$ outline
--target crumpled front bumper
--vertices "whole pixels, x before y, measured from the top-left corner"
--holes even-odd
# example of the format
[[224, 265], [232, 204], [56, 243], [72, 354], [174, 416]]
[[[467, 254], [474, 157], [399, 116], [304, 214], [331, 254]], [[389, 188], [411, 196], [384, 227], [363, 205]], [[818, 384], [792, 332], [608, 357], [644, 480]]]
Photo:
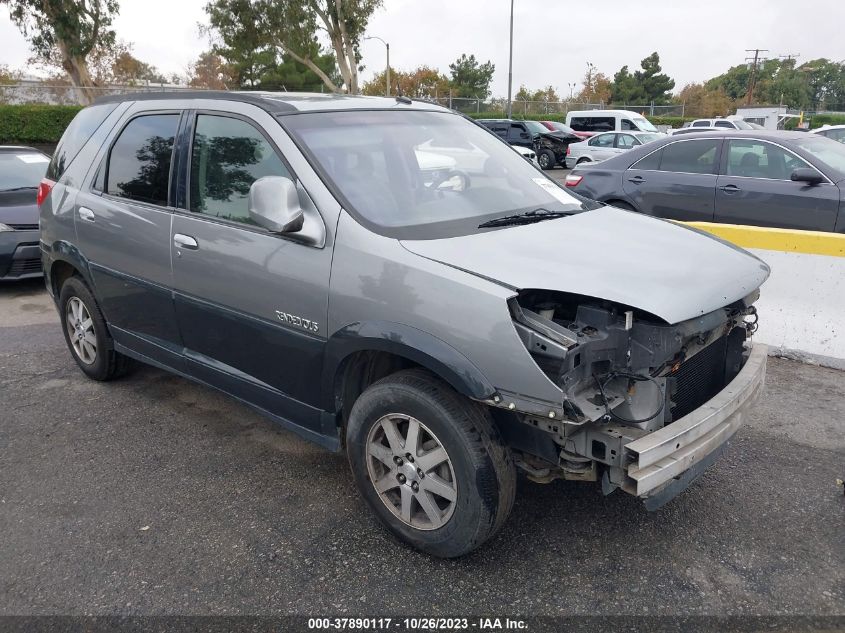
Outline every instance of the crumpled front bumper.
[[746, 418], [749, 409], [761, 392], [765, 381], [767, 350], [765, 345], [755, 344], [745, 364], [737, 376], [721, 391], [702, 406], [667, 426], [624, 445], [625, 461], [629, 463], [627, 475], [631, 490], [636, 496], [646, 498], [647, 505], [658, 507], [678, 494], [713, 461]]

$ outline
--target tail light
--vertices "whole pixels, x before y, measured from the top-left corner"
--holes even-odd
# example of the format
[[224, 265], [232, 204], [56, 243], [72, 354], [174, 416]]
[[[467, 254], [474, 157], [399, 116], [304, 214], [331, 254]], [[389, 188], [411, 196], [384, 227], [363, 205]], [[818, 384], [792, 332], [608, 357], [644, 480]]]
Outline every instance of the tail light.
[[566, 150], [566, 156], [570, 156], [570, 151], [571, 153], [570, 147], [571, 146], [567, 145]]
[[580, 184], [584, 177], [580, 175], [571, 174], [571, 173], [566, 176], [565, 181], [565, 187], [575, 187]]
[[43, 178], [40, 183], [37, 192], [36, 201], [38, 206], [42, 206], [41, 205], [49, 194], [56, 183], [49, 179]]

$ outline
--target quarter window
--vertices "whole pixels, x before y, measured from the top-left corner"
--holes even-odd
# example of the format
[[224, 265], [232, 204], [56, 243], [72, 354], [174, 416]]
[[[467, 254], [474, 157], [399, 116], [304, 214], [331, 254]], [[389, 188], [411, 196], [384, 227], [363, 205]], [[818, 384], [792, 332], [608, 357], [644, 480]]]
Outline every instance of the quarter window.
[[707, 174], [713, 174], [719, 147], [721, 143], [721, 139], [701, 139], [703, 140], [682, 141], [671, 143], [663, 148], [659, 171]]
[[730, 140], [729, 145], [727, 170], [727, 175], [754, 178], [782, 180], [789, 180], [793, 170], [802, 167], [810, 167], [807, 163], [793, 154], [779, 147], [766, 142], [751, 140]]
[[179, 114], [142, 115], [131, 120], [123, 130], [112, 147], [108, 164], [106, 192], [112, 195], [151, 204], [166, 206], [168, 202], [168, 191], [173, 145], [179, 119]]
[[255, 224], [250, 218], [248, 206], [248, 196], [251, 184], [264, 176], [290, 176], [289, 172], [271, 145], [257, 129], [243, 120], [227, 117], [199, 114], [197, 118], [192, 148], [190, 190], [190, 211], [249, 224]]

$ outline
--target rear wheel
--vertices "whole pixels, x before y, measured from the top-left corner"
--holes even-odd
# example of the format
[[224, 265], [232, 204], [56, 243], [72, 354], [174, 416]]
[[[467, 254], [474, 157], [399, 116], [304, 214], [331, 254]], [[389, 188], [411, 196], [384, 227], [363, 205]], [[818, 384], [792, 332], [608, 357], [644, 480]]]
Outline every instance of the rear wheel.
[[538, 154], [537, 159], [541, 169], [546, 170], [550, 170], [554, 168], [556, 164], [555, 154], [550, 150], [541, 150]]
[[346, 432], [348, 457], [358, 489], [369, 507], [388, 530], [417, 549], [439, 557], [459, 557], [481, 545], [499, 529], [509, 515], [515, 495], [516, 472], [510, 451], [503, 443], [486, 409], [456, 393], [450, 387], [426, 372], [419, 370], [406, 370], [389, 376], [369, 387], [353, 405]]
[[76, 363], [87, 376], [95, 380], [106, 381], [121, 375], [128, 369], [129, 359], [114, 350], [114, 344], [99, 308], [91, 292], [81, 278], [74, 276], [67, 279], [61, 287], [59, 299], [59, 312], [67, 345]]
[[583, 163], [591, 162], [590, 159], [586, 158], [581, 158], [577, 160], [576, 165], [579, 165]]

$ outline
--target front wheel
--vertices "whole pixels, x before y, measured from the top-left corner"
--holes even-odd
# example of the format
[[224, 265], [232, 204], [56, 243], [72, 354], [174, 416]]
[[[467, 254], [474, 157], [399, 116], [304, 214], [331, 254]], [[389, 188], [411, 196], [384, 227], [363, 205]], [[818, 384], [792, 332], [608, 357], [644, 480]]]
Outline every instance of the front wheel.
[[538, 155], [537, 159], [541, 169], [546, 170], [550, 170], [554, 168], [556, 164], [556, 159], [554, 153], [550, 150], [541, 150]]
[[515, 496], [516, 474], [512, 456], [502, 441], [486, 409], [458, 394], [440, 380], [421, 370], [407, 370], [388, 376], [369, 387], [353, 405], [346, 431], [348, 457], [356, 484], [363, 498], [384, 526], [398, 538], [427, 553], [446, 558], [461, 556], [480, 546], [498, 530], [509, 515]]

